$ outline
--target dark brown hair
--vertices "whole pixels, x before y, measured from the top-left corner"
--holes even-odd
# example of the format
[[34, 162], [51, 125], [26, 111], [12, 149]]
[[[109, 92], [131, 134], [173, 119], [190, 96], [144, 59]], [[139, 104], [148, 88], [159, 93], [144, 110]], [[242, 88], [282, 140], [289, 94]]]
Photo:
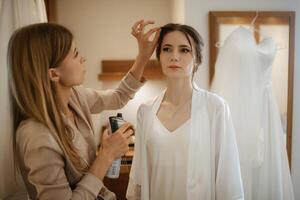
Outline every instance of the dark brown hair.
[[170, 23], [161, 27], [161, 32], [159, 37], [157, 46], [156, 51], [156, 56], [158, 60], [160, 60], [161, 46], [164, 38], [168, 33], [176, 31], [179, 31], [183, 33], [187, 39], [192, 49], [193, 46], [191, 41], [190, 38], [192, 38], [194, 43], [195, 52], [196, 58], [196, 64], [194, 69], [193, 70], [193, 75], [198, 70], [198, 66], [202, 63], [202, 50], [204, 45], [203, 40], [199, 33], [192, 27], [187, 25], [171, 23]]

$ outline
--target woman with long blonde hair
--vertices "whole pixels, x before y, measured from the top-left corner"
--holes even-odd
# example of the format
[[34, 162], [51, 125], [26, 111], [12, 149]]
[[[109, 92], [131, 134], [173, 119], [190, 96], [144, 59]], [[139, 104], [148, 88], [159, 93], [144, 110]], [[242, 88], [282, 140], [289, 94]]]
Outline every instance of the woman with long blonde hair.
[[[26, 26], [14, 32], [9, 42], [8, 57], [11, 105], [13, 117], [13, 142], [15, 161], [20, 171], [26, 186], [30, 199], [115, 199], [115, 195], [104, 187], [102, 180], [113, 161], [123, 155], [128, 149], [128, 138], [134, 133], [131, 124], [126, 123], [114, 135], [108, 135], [106, 130], [103, 134], [101, 145], [97, 155], [91, 114], [98, 113], [107, 109], [118, 109], [124, 106], [134, 95], [143, 84], [144, 80], [142, 76], [146, 64], [154, 51], [158, 38], [159, 28], [154, 28], [145, 33], [144, 27], [155, 22], [142, 20], [135, 23], [131, 30], [138, 42], [139, 52], [135, 62], [129, 72], [122, 80], [115, 90], [97, 91], [79, 86], [83, 83], [85, 71], [84, 63], [86, 59], [80, 55], [75, 45], [72, 33], [65, 27], [55, 24], [43, 23]], [[148, 39], [155, 33], [154, 40]]]

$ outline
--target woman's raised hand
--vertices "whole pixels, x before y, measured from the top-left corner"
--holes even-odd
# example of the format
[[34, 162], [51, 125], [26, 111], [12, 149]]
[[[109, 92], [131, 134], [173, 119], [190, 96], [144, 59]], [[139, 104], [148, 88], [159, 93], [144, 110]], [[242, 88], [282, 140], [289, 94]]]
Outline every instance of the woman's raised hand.
[[[159, 39], [160, 31], [160, 27], [156, 27], [149, 30], [150, 31], [145, 32], [145, 27], [151, 24], [155, 24], [153, 20], [139, 20], [141, 21], [137, 21], [132, 27], [132, 31], [131, 34], [137, 39], [138, 43], [139, 54], [138, 55], [140, 58], [145, 59], [148, 61], [152, 55], [156, 47], [158, 39]], [[155, 34], [154, 36], [152, 35]]]

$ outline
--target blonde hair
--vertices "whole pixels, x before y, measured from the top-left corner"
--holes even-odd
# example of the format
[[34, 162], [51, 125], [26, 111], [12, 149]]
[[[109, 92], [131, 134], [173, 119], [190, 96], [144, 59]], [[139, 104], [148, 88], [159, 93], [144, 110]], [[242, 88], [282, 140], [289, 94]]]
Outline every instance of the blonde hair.
[[[8, 59], [9, 87], [11, 102], [11, 107], [13, 118], [13, 144], [15, 168], [18, 168], [19, 159], [16, 142], [16, 134], [20, 122], [26, 119], [33, 119], [44, 125], [58, 138], [58, 142], [66, 155], [78, 171], [82, 173], [86, 172], [87, 168], [82, 162], [77, 150], [72, 143], [73, 133], [69, 127], [64, 122], [61, 114], [59, 97], [58, 99], [53, 82], [49, 80], [48, 69], [58, 66], [64, 59], [70, 50], [73, 39], [72, 33], [66, 28], [57, 24], [41, 23], [24, 27], [14, 32], [9, 42], [8, 51]], [[37, 132], [31, 134], [40, 134]]]

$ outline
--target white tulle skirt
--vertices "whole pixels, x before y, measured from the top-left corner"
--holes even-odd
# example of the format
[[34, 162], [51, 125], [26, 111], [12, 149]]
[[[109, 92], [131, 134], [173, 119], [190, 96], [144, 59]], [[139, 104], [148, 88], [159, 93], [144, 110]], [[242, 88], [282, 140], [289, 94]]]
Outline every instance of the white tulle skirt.
[[236, 136], [240, 158], [242, 178], [245, 196], [245, 200], [294, 200], [292, 184], [284, 139], [284, 132], [281, 124], [280, 115], [272, 89], [271, 77], [272, 71], [272, 64], [276, 54], [276, 43], [271, 39], [266, 39], [256, 44], [253, 34], [250, 30], [243, 28], [238, 28], [229, 35], [224, 44], [219, 50], [218, 58], [216, 62], [214, 79], [212, 83], [211, 90], [221, 96], [228, 102], [232, 115]]

